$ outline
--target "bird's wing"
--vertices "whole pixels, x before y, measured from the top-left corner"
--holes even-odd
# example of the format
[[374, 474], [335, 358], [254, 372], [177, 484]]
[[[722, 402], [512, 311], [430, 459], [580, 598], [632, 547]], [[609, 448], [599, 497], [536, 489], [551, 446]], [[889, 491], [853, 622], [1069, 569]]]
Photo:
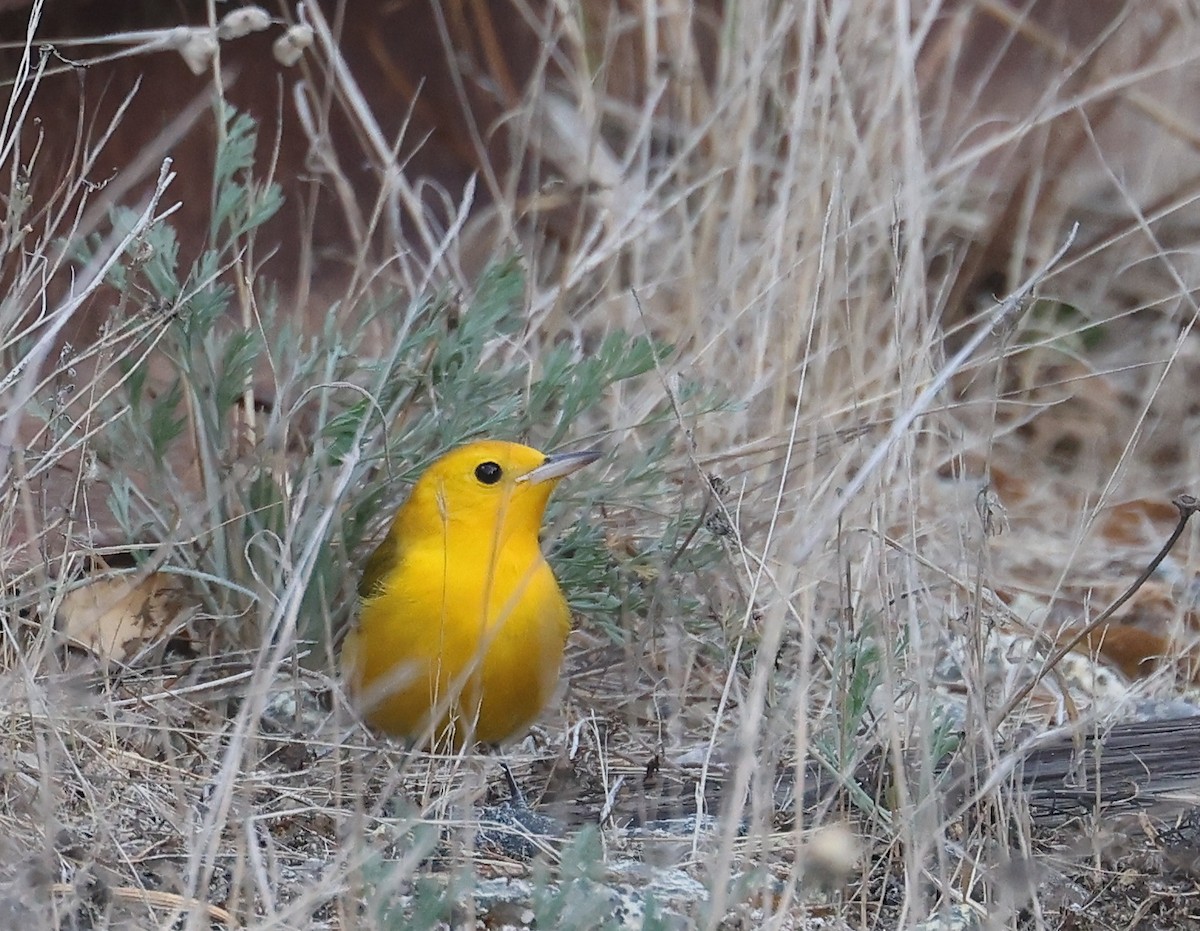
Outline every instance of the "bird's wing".
[[365, 599], [374, 597], [382, 591], [387, 577], [397, 565], [400, 557], [400, 549], [398, 535], [390, 531], [366, 561], [358, 588], [359, 597]]

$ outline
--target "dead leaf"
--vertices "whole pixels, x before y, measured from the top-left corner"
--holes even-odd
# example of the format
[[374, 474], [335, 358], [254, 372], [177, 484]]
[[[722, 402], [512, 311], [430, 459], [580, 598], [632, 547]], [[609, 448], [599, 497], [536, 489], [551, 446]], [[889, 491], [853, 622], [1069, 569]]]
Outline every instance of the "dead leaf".
[[1170, 501], [1160, 498], [1138, 498], [1111, 507], [1104, 516], [1099, 531], [1107, 542], [1114, 545], [1133, 546], [1159, 545], [1168, 537], [1179, 518], [1179, 510]]
[[63, 598], [57, 616], [57, 629], [66, 640], [106, 661], [129, 662], [145, 644], [160, 639], [179, 616], [181, 587], [176, 577], [157, 572], [139, 579], [135, 576], [98, 578], [68, 592]]

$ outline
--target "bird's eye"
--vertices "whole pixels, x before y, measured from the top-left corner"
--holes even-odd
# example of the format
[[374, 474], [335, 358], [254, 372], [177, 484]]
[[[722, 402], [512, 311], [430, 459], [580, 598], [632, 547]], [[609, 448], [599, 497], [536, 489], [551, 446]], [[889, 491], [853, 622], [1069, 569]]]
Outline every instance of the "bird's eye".
[[493, 461], [486, 461], [477, 466], [474, 473], [477, 480], [486, 485], [492, 485], [496, 483], [502, 478], [503, 471], [500, 465]]

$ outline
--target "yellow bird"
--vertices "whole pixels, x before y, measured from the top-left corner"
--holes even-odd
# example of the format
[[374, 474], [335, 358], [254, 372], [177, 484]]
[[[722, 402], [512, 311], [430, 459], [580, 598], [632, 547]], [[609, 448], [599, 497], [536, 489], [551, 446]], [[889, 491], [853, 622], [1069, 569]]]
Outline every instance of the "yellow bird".
[[570, 621], [568, 605], [540, 549], [538, 535], [547, 500], [560, 479], [600, 458], [594, 451], [550, 455], [516, 443], [483, 440], [458, 448], [438, 459], [419, 478], [384, 539], [367, 562], [358, 591], [362, 600], [359, 621], [343, 647], [343, 667], [353, 699], [369, 724], [392, 735], [457, 749], [473, 740], [495, 744], [524, 731], [536, 719], [556, 688]]

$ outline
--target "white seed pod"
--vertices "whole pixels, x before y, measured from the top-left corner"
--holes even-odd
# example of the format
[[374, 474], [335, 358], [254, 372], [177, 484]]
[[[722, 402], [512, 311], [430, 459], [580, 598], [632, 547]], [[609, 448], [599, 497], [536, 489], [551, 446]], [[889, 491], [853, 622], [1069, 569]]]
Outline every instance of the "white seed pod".
[[282, 67], [291, 67], [297, 63], [305, 50], [312, 44], [314, 35], [312, 27], [307, 24], [297, 24], [290, 27], [287, 31], [277, 38], [273, 44], [273, 55]]
[[266, 29], [270, 25], [271, 19], [266, 10], [256, 6], [249, 6], [239, 8], [230, 12], [223, 17], [217, 27], [217, 38], [223, 41], [240, 38], [249, 34]]
[[198, 76], [203, 74], [208, 68], [218, 49], [218, 41], [209, 28], [195, 28], [179, 50], [185, 62], [193, 73]]

